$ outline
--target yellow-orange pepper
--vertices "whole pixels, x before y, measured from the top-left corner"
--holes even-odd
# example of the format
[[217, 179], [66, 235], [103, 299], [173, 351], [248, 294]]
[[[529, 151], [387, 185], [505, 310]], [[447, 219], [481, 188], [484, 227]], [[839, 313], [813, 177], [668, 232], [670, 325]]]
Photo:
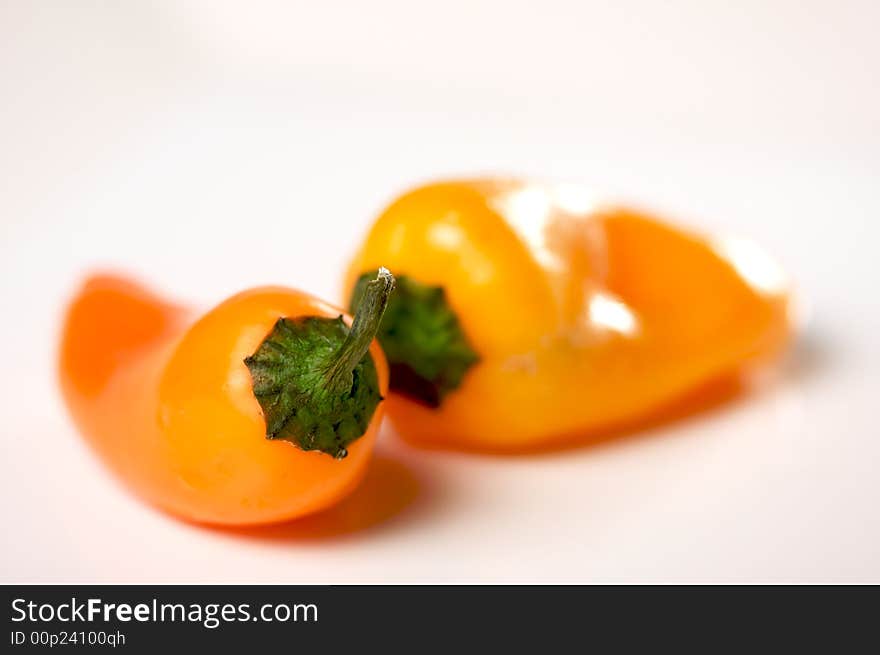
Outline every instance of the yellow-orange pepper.
[[673, 228], [631, 209], [598, 205], [584, 188], [570, 185], [545, 185], [512, 180], [471, 180], [431, 184], [402, 195], [381, 214], [351, 264], [345, 285], [348, 297], [359, 296], [358, 279], [380, 264], [393, 268], [399, 287], [378, 333], [392, 372], [389, 417], [406, 439], [423, 443], [483, 449], [529, 449], [581, 438], [650, 417], [702, 385], [742, 373], [779, 353], [791, 334], [788, 287], [776, 264], [747, 241], [705, 239]]
[[280, 287], [257, 288], [236, 295], [201, 316], [161, 299], [129, 280], [107, 275], [92, 277], [74, 298], [65, 317], [60, 354], [60, 384], [69, 409], [90, 444], [115, 474], [140, 496], [164, 510], [191, 521], [228, 525], [264, 524], [295, 518], [328, 507], [353, 490], [364, 474], [374, 443], [388, 380], [386, 361], [373, 337], [394, 281], [387, 271], [380, 271], [351, 323], [339, 310], [303, 292]]

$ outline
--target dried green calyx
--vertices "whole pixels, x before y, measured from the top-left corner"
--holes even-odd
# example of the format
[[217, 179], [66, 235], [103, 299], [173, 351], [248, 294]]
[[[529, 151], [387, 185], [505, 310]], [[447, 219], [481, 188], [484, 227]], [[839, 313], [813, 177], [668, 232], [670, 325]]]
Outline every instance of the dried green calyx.
[[[469, 343], [456, 314], [449, 304], [443, 287], [425, 285], [407, 276], [402, 275], [397, 278], [397, 288], [389, 303], [377, 336], [388, 360], [390, 368], [390, 385], [392, 389], [433, 407], [439, 406], [446, 394], [459, 387], [466, 373], [480, 359]], [[357, 306], [367, 291], [371, 276], [365, 273], [359, 279], [352, 293], [351, 307]]]
[[369, 353], [369, 347], [377, 331], [395, 283], [394, 277], [383, 267], [375, 279], [368, 281], [354, 313], [353, 325], [349, 328], [341, 318], [309, 317], [280, 318], [254, 353], [244, 360], [251, 374], [254, 394], [264, 413], [267, 438], [288, 440], [304, 450], [318, 450], [338, 458], [347, 456], [347, 446], [365, 433], [378, 403], [382, 400], [375, 365]]

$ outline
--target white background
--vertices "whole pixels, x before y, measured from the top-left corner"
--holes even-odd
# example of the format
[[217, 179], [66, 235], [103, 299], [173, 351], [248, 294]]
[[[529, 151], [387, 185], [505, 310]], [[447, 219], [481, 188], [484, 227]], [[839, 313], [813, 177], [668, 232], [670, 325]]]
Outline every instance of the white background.
[[[0, 344], [0, 431], [2, 438], [0, 581], [61, 582], [809, 582], [880, 581], [880, 402], [880, 312], [876, 264], [880, 235], [880, 3], [815, 1], [532, 2], [455, 0], [440, 2], [19, 2], [0, 2]], [[397, 192], [429, 177], [497, 171], [574, 180], [666, 212], [695, 227], [749, 234], [774, 252], [793, 274], [812, 317], [790, 359], [760, 393], [693, 418], [600, 446], [527, 457], [494, 457], [418, 451], [384, 429], [378, 462], [357, 497], [327, 515], [268, 530], [226, 532], [183, 525], [151, 510], [124, 493], [83, 446], [58, 397], [53, 370], [60, 308], [86, 272], [100, 266], [127, 270], [168, 293], [205, 307], [248, 285], [283, 282], [338, 299], [342, 269], [372, 218]]]

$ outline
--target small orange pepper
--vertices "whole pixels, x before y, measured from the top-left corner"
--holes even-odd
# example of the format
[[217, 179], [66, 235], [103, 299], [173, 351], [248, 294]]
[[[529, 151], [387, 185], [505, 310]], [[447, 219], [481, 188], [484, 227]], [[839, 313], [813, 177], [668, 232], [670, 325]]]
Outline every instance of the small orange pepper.
[[87, 281], [66, 312], [60, 351], [60, 382], [65, 400], [78, 426], [105, 463], [135, 492], [158, 507], [187, 520], [214, 524], [239, 525], [280, 522], [328, 507], [353, 490], [364, 474], [374, 443], [388, 381], [386, 360], [373, 338], [394, 281], [384, 268], [372, 283], [352, 322], [336, 308], [303, 292], [280, 287], [257, 288], [235, 295], [201, 317], [159, 298], [134, 283], [114, 276], [96, 276]]
[[705, 238], [673, 228], [631, 209], [596, 204], [588, 191], [580, 186], [537, 184], [513, 180], [474, 180], [436, 183], [416, 189], [397, 199], [379, 216], [349, 268], [345, 294], [356, 301], [369, 271], [382, 262], [396, 270], [398, 285], [378, 335], [392, 372], [388, 416], [405, 439], [426, 444], [495, 450], [533, 449], [593, 436], [655, 416], [701, 386], [741, 374], [781, 352], [791, 333], [789, 288], [777, 265], [749, 242]]

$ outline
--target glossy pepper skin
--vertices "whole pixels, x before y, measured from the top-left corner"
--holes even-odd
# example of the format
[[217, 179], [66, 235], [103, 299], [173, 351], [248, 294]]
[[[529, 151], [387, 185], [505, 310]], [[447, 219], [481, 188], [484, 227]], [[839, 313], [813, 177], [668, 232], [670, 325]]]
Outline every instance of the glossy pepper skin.
[[[496, 451], [527, 450], [576, 441], [652, 417], [703, 385], [736, 376], [780, 353], [791, 334], [788, 286], [775, 264], [753, 246], [741, 241], [706, 239], [671, 227], [631, 209], [595, 204], [585, 188], [568, 185], [545, 185], [512, 180], [472, 180], [436, 183], [416, 189], [395, 200], [378, 218], [351, 264], [344, 287], [350, 299], [360, 276], [382, 262], [394, 269], [401, 288], [414, 283], [442, 295], [473, 358], [459, 358], [450, 376], [413, 381], [414, 366], [430, 371], [439, 353], [461, 354], [462, 340], [434, 328], [439, 322], [413, 320], [395, 327], [392, 317], [433, 311], [412, 299], [412, 307], [394, 307], [408, 300], [400, 293], [392, 302], [379, 336], [392, 369], [389, 417], [404, 439], [424, 444]], [[417, 335], [420, 329], [427, 334], [400, 344], [399, 331]], [[427, 352], [412, 354], [412, 343], [424, 343]], [[456, 342], [444, 352], [442, 341]]]
[[[321, 329], [336, 330], [341, 336], [350, 332], [340, 321], [341, 311], [303, 292], [281, 287], [258, 288], [235, 295], [200, 317], [185, 308], [169, 303], [127, 279], [108, 275], [89, 278], [69, 306], [63, 327], [59, 367], [61, 388], [71, 414], [92, 447], [112, 471], [136, 493], [161, 509], [190, 521], [226, 525], [263, 524], [287, 520], [325, 508], [352, 492], [366, 471], [382, 412], [382, 403], [359, 419], [368, 424], [363, 434], [337, 450], [304, 450], [283, 437], [267, 439], [267, 413], [254, 393], [258, 373], [253, 362], [264, 341], [286, 321], [307, 317], [305, 326], [319, 317]], [[387, 365], [379, 346], [373, 341], [359, 362], [378, 390], [377, 403], [388, 387]]]

